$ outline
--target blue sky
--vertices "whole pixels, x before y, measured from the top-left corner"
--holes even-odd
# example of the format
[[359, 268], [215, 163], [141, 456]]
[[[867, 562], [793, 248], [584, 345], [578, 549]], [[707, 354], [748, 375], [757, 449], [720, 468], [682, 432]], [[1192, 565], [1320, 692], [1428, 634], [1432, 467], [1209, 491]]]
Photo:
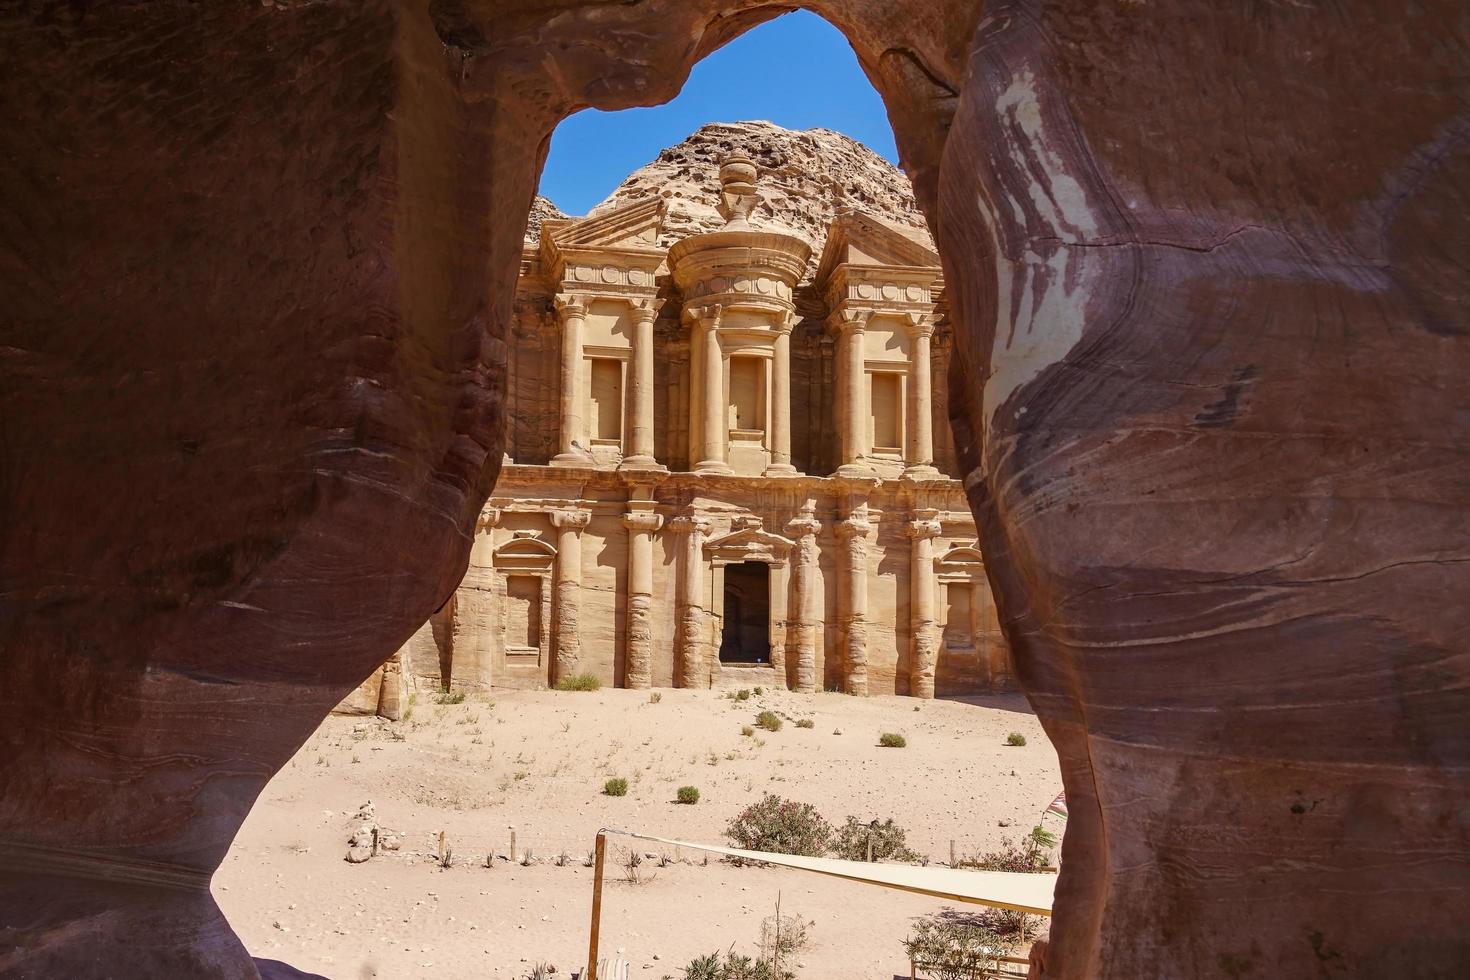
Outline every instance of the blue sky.
[[839, 131], [871, 147], [891, 162], [898, 162], [893, 137], [881, 100], [861, 70], [848, 43], [836, 29], [813, 14], [798, 10], [755, 28], [697, 64], [679, 96], [665, 105], [610, 113], [588, 109], [563, 121], [554, 133], [539, 192], [570, 214], [582, 214], [610, 194], [628, 174], [654, 159], [660, 150], [683, 140], [705, 123], [763, 119], [793, 129], [823, 127]]

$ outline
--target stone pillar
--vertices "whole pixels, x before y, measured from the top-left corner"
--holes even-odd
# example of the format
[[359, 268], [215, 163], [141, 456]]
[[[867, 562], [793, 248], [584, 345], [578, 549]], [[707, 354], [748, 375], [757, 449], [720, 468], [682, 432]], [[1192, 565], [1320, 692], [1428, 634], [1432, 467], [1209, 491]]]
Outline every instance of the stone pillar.
[[845, 672], [845, 689], [847, 693], [864, 696], [868, 693], [867, 618], [867, 583], [868, 535], [873, 528], [867, 519], [867, 507], [865, 503], [852, 509], [850, 516], [838, 526], [838, 535], [845, 543], [844, 559], [845, 577], [844, 625], [846, 641]]
[[583, 330], [587, 309], [586, 300], [574, 294], [561, 294], [555, 299], [562, 326], [562, 338], [560, 372], [560, 430], [559, 453], [549, 462], [559, 466], [587, 466], [591, 461], [589, 450], [590, 444], [585, 425], [584, 412], [585, 395], [582, 390]]
[[911, 563], [911, 635], [910, 687], [912, 696], [929, 699], [935, 697], [935, 679], [938, 644], [935, 608], [935, 585], [933, 539], [942, 532], [937, 510], [916, 511], [907, 531], [913, 540]]
[[766, 475], [794, 475], [797, 471], [791, 461], [791, 379], [790, 344], [794, 315], [787, 315], [778, 326], [778, 331], [774, 340], [773, 368], [770, 416], [771, 448], [771, 462], [766, 471]]
[[917, 475], [937, 475], [938, 471], [934, 466], [933, 425], [933, 399], [931, 340], [935, 329], [931, 317], [911, 317], [912, 353], [912, 368], [910, 394], [909, 446], [906, 454], [908, 471]]
[[646, 468], [657, 466], [654, 449], [654, 325], [656, 312], [651, 301], [644, 300], [634, 304], [632, 310], [634, 324], [626, 425], [628, 435], [623, 462], [623, 467]]
[[580, 657], [579, 621], [581, 578], [582, 571], [580, 541], [581, 533], [590, 523], [590, 512], [583, 510], [552, 511], [551, 519], [558, 532], [557, 554], [555, 567], [554, 654], [550, 679], [552, 686], [564, 678], [573, 676], [578, 672]]
[[871, 467], [862, 460], [869, 414], [867, 376], [865, 361], [865, 332], [870, 313], [848, 314], [841, 328], [842, 353], [843, 443], [842, 449], [843, 457], [839, 473], [866, 474], [871, 472]]
[[696, 309], [693, 313], [697, 327], [701, 332], [700, 346], [702, 362], [701, 367], [703, 403], [700, 407], [702, 426], [702, 458], [695, 467], [697, 472], [730, 473], [726, 455], [726, 445], [728, 433], [724, 387], [723, 353], [718, 331], [722, 312], [719, 306]]
[[400, 648], [381, 668], [379, 696], [376, 712], [378, 716], [394, 721], [401, 720], [403, 706], [405, 699], [405, 672], [403, 668], [403, 659], [404, 649]]
[[795, 648], [795, 691], [814, 694], [819, 688], [819, 678], [817, 674], [817, 587], [816, 578], [819, 555], [817, 537], [821, 529], [821, 523], [815, 516], [815, 503], [809, 499], [798, 516], [787, 525], [787, 534], [796, 540], [796, 549], [793, 562], [796, 597], [795, 608], [796, 643]]
[[661, 528], [664, 519], [652, 511], [653, 501], [630, 501], [630, 507], [639, 507], [625, 514], [623, 522], [629, 533], [629, 563], [627, 612], [625, 687], [635, 689], [645, 689], [651, 687], [653, 646], [651, 617], [652, 581], [652, 550], [653, 534]]
[[706, 640], [707, 616], [705, 608], [703, 539], [711, 524], [706, 519], [683, 515], [669, 524], [672, 530], [686, 535], [679, 591], [677, 650], [679, 674], [676, 680], [677, 687], [702, 688], [709, 685], [708, 650]]

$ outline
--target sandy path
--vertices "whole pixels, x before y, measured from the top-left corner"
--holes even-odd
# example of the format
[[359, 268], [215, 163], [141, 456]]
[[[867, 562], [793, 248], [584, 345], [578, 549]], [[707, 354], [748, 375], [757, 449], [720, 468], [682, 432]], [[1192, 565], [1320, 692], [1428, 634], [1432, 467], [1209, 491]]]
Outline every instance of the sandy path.
[[[216, 878], [213, 893], [252, 953], [339, 980], [363, 977], [519, 978], [537, 961], [553, 962], [565, 977], [585, 954], [592, 871], [581, 865], [599, 826], [623, 827], [669, 837], [720, 842], [729, 819], [767, 790], [815, 805], [831, 821], [893, 817], [909, 831], [909, 846], [944, 862], [952, 839], [962, 855], [1028, 830], [1061, 785], [1055, 755], [1022, 698], [1006, 696], [967, 703], [775, 693], [737, 703], [712, 692], [665, 690], [657, 704], [644, 692], [612, 690], [593, 693], [503, 692], [459, 705], [418, 704], [407, 723], [329, 718], [263, 793]], [[616, 869], [604, 903], [604, 949], [629, 958], [638, 976], [676, 976], [693, 955], [731, 946], [750, 954], [780, 892], [784, 911], [814, 921], [812, 945], [801, 955], [803, 980], [894, 976], [907, 967], [900, 943], [912, 918], [941, 907], [935, 900], [775, 869], [731, 868], [687, 851], [666, 867], [645, 861], [642, 884], [628, 884]], [[354, 866], [343, 861], [353, 812], [371, 798], [380, 824], [404, 832], [403, 852]], [[815, 728], [739, 734], [762, 707], [815, 720]], [[523, 849], [546, 861], [565, 851], [568, 864], [482, 866], [485, 853], [506, 854], [511, 824]], [[442, 829], [455, 853], [457, 865], [444, 871], [427, 859]], [[629, 779], [629, 795], [614, 799], [599, 792], [609, 775]], [[671, 802], [680, 785], [699, 786], [701, 803], [684, 807]], [[906, 749], [878, 748], [881, 730], [906, 734]], [[1003, 746], [1010, 730], [1027, 736], [1025, 748]], [[627, 844], [614, 838], [614, 855], [623, 856]]]

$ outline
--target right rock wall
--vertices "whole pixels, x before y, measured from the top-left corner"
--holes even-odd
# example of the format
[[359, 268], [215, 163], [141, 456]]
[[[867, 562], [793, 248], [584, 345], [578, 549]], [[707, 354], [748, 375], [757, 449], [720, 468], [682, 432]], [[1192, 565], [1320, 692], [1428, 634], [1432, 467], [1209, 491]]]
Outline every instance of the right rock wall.
[[1470, 964], [1470, 811], [1466, 811], [1470, 651], [1470, 266], [1470, 145], [1463, 4], [1423, 3], [1410, 12], [1364, 2], [1339, 19], [1308, 5], [1087, 3], [989, 3], [942, 159], [937, 227], [957, 328], [950, 403], [987, 562], [1023, 682], [1061, 756], [1071, 814], [1045, 976], [1453, 976]]

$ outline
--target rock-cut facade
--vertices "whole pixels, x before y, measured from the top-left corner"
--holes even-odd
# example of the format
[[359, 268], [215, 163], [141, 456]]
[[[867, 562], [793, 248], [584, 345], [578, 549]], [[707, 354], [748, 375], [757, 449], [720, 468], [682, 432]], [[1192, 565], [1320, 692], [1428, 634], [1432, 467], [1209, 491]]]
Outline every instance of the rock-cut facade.
[[989, 692], [1010, 686], [1011, 670], [947, 423], [947, 382], [951, 345], [938, 257], [921, 233], [851, 209], [835, 214], [819, 254], [794, 233], [750, 223], [758, 169], [748, 158], [732, 157], [720, 168], [722, 228], [661, 245], [665, 202], [655, 198], [572, 219], [547, 219], [523, 253], [508, 371], [509, 446], [494, 495], [483, 509], [465, 577], [450, 599], [342, 708], [396, 716], [408, 691], [543, 687], [588, 672], [607, 686], [636, 688], [753, 686], [931, 697]]

